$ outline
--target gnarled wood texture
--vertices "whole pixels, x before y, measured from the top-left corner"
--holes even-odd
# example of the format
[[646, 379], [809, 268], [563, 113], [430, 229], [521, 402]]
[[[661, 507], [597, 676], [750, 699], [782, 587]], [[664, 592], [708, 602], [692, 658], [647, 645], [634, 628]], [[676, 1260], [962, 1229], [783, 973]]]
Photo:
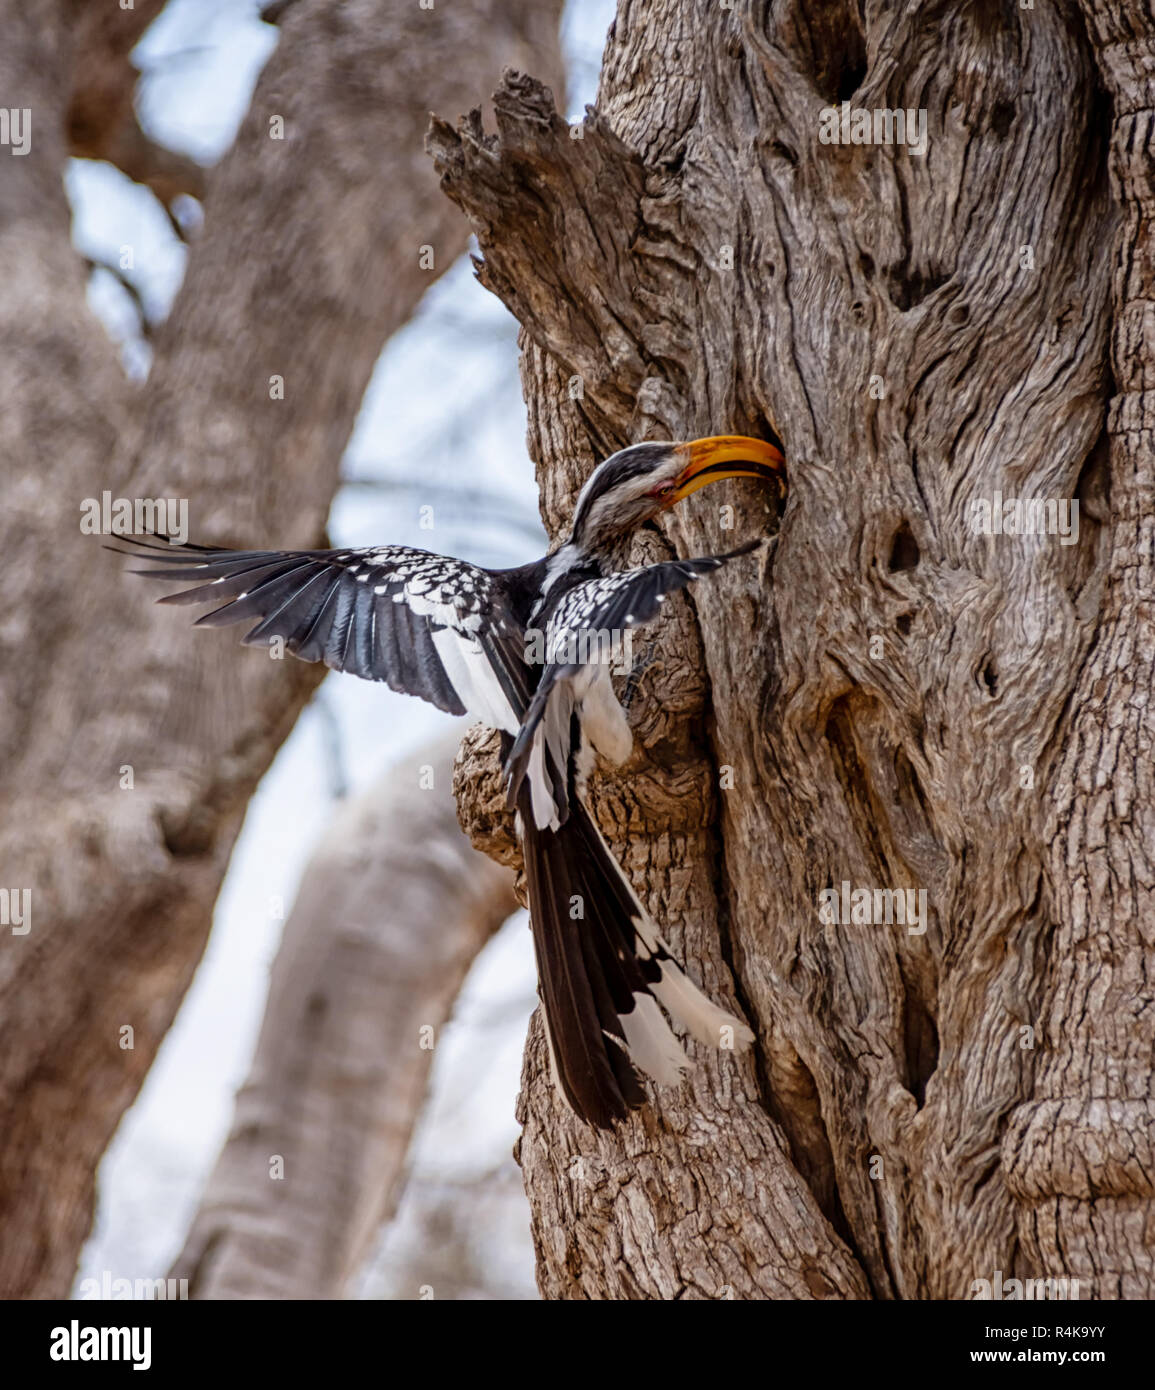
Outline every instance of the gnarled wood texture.
[[[1151, 1219], [1151, 550], [1149, 266], [1152, 18], [1121, 22], [1119, 5], [807, 4], [622, 3], [607, 46], [598, 103], [575, 140], [537, 81], [509, 73], [495, 99], [496, 135], [435, 120], [428, 139], [447, 193], [470, 214], [485, 257], [479, 273], [524, 324], [524, 376], [547, 523], [556, 535], [593, 460], [631, 440], [777, 428], [788, 448], [789, 494], [771, 561], [732, 566], [695, 592], [700, 640], [683, 604], [660, 632], [631, 711], [637, 758], [596, 788], [597, 814], [650, 905], [711, 992], [740, 999], [759, 1035], [758, 1059], [702, 1058], [693, 1079], [611, 1136], [594, 1136], [567, 1117], [548, 1086], [539, 1036], [527, 1052], [521, 1156], [534, 1213], [541, 1289], [550, 1297], [970, 1297], [975, 1279], [1078, 1278], [1080, 1297], [1152, 1294]], [[750, 485], [701, 493], [673, 515], [668, 536], [684, 554], [718, 550], [768, 525], [766, 502]], [[928, 148], [822, 143], [822, 109], [846, 100], [855, 108], [924, 109]], [[926, 892], [926, 930], [823, 922], [820, 894], [841, 885]], [[973, 503], [1003, 497], [1079, 501], [1079, 538], [975, 533]], [[505, 832], [463, 780], [462, 815], [479, 842], [508, 846]], [[720, 529], [735, 501], [738, 535]]]

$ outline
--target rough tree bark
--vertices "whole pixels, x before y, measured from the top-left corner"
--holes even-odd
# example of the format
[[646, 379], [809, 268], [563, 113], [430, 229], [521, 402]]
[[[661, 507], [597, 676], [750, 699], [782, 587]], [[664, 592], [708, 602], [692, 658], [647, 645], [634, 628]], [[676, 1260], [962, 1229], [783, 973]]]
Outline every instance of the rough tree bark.
[[[395, 764], [378, 785], [341, 808], [305, 871], [271, 975], [269, 996], [252, 1069], [238, 1096], [233, 1125], [171, 1276], [188, 1279], [191, 1298], [338, 1299], [358, 1270], [379, 1228], [395, 1209], [413, 1127], [422, 1107], [435, 1042], [477, 952], [516, 907], [510, 872], [477, 855], [460, 832], [452, 790], [452, 766], [459, 739], [453, 734]], [[279, 1154], [284, 1167], [273, 1180], [269, 1161]]]
[[[547, 524], [556, 536], [594, 459], [631, 440], [777, 428], [788, 446], [789, 495], [770, 562], [734, 565], [695, 592], [700, 641], [686, 608], [655, 637], [659, 655], [630, 711], [639, 750], [630, 766], [596, 784], [596, 812], [647, 900], [710, 991], [743, 1004], [760, 1040], [748, 1061], [703, 1057], [692, 1080], [606, 1137], [574, 1124], [550, 1090], [537, 1026], [526, 1056], [521, 1153], [546, 1297], [970, 1297], [976, 1279], [1068, 1276], [1084, 1298], [1152, 1295], [1152, 793], [1151, 158], [1155, 18], [1122, 20], [1122, 3], [869, 5], [621, 0], [607, 46], [597, 107], [575, 140], [536, 81], [509, 74], [496, 98], [497, 136], [435, 120], [428, 139], [447, 193], [470, 214], [485, 256], [479, 274], [523, 323], [523, 370]], [[766, 526], [765, 504], [745, 486], [701, 493], [672, 516], [667, 535], [684, 554], [716, 550]], [[856, 108], [924, 108], [930, 147], [823, 144], [819, 112], [846, 99]], [[972, 501], [1005, 497], [1079, 500], [1080, 538], [975, 534]], [[820, 894], [842, 886], [926, 890], [928, 929], [824, 923]], [[473, 740], [460, 803], [478, 844], [509, 854], [508, 828], [493, 811], [492, 744]], [[740, 498], [738, 533], [722, 531], [720, 504]], [[1114, 312], [1114, 387], [1106, 354]]]
[[[429, 10], [384, 1], [299, 0], [284, 11], [281, 41], [265, 69], [235, 145], [209, 177], [205, 223], [143, 389], [124, 380], [114, 349], [85, 307], [85, 273], [69, 242], [69, 215], [61, 180], [84, 55], [72, 46], [70, 3], [30, 7], [0, 0], [0, 84], [10, 105], [32, 110], [31, 153], [0, 160], [0, 255], [7, 270], [0, 300], [0, 451], [5, 469], [0, 531], [7, 587], [0, 629], [0, 749], [7, 795], [0, 809], [0, 883], [11, 892], [32, 891], [31, 932], [0, 938], [0, 1297], [64, 1295], [92, 1215], [94, 1169], [121, 1115], [136, 1094], [202, 953], [217, 892], [248, 796], [316, 683], [315, 669], [238, 650], [233, 634], [191, 636], [78, 527], [85, 497], [186, 498], [195, 539], [230, 544], [319, 545], [342, 451], [382, 342], [405, 321], [433, 277], [419, 266], [420, 247], [431, 244], [441, 271], [463, 250], [468, 229], [439, 193], [420, 145], [430, 106], [468, 106], [510, 61], [556, 68], [558, 0], [473, 0]], [[270, 139], [270, 117], [284, 117], [284, 140]], [[270, 376], [284, 379], [284, 400], [271, 399]], [[118, 1045], [127, 1024], [135, 1031], [131, 1051]], [[125, 764], [133, 768], [133, 789], [121, 789]]]
[[197, 161], [156, 143], [140, 126], [134, 108], [137, 74], [129, 55], [164, 5], [164, 0], [140, 0], [130, 8], [91, 5], [85, 0], [71, 0], [68, 13], [72, 65], [70, 98], [66, 116], [66, 132], [71, 155], [109, 161], [136, 182], [149, 187], [167, 208], [180, 193], [203, 197], [205, 172]]

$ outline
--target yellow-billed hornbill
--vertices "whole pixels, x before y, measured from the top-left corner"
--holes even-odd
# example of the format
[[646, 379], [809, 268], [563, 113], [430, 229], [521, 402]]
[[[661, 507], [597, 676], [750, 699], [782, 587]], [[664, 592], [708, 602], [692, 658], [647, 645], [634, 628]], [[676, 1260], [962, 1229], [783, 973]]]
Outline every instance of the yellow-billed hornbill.
[[754, 547], [623, 571], [630, 536], [637, 528], [711, 481], [734, 477], [782, 479], [781, 442], [717, 435], [687, 443], [642, 442], [610, 456], [591, 475], [578, 496], [570, 537], [549, 555], [517, 569], [493, 570], [405, 546], [311, 551], [238, 551], [192, 545], [142, 545], [152, 567], [133, 572], [196, 585], [158, 600], [163, 603], [225, 602], [197, 620], [200, 627], [255, 620], [245, 644], [282, 643], [288, 652], [423, 698], [455, 716], [467, 713], [502, 731], [509, 796], [522, 842], [541, 996], [554, 1080], [579, 1118], [606, 1128], [645, 1101], [635, 1067], [663, 1085], [678, 1081], [688, 1062], [661, 1009], [703, 1043], [743, 1048], [753, 1039], [747, 1027], [707, 999], [681, 970], [587, 812], [582, 799], [595, 752], [618, 764], [632, 749], [632, 734], [612, 686], [603, 635], [615, 637], [655, 618], [666, 596]]

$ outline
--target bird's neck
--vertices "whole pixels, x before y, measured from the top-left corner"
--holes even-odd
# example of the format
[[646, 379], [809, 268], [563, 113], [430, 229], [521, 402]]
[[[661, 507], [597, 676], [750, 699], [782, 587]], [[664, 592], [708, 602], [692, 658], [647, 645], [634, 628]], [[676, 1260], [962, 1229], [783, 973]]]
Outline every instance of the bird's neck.
[[553, 606], [562, 594], [576, 585], [614, 572], [614, 556], [603, 549], [590, 549], [572, 537], [546, 558], [539, 592], [540, 596], [536, 608], [538, 613]]
[[628, 567], [633, 532], [599, 532], [595, 537], [584, 532], [573, 534], [555, 554], [559, 556], [565, 554], [566, 564], [574, 568], [583, 568], [598, 576], [611, 574]]
[[630, 568], [631, 554], [634, 532], [633, 531], [601, 536], [596, 546], [588, 547], [587, 553], [591, 567], [595, 568], [600, 575], [610, 575]]

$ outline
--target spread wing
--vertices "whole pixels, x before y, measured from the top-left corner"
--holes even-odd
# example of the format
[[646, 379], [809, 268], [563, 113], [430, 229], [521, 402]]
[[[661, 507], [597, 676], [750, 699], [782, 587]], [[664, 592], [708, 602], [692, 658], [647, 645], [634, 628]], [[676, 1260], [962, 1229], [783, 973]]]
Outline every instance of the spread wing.
[[[719, 556], [665, 562], [588, 581], [565, 592], [547, 621], [545, 644], [547, 662], [506, 762], [509, 805], [516, 804], [521, 783], [529, 776], [536, 807], [542, 799], [536, 784], [538, 766], [568, 768], [571, 758], [581, 753], [583, 732], [597, 750], [623, 761], [632, 740], [609, 680], [611, 662], [621, 659], [620, 635], [655, 619], [666, 597], [759, 545], [759, 541]], [[551, 779], [550, 795], [560, 822], [566, 818], [565, 784]], [[589, 767], [578, 768], [579, 791]]]
[[194, 625], [217, 626], [253, 621], [243, 643], [267, 645], [280, 639], [290, 654], [388, 685], [393, 690], [418, 696], [453, 715], [467, 714], [515, 735], [529, 697], [532, 673], [525, 662], [523, 631], [504, 603], [499, 578], [492, 572], [462, 561], [403, 546], [307, 551], [240, 551], [192, 545], [154, 544], [134, 539], [132, 554], [150, 565], [131, 572], [194, 585], [157, 601], [174, 604], [219, 603]]

